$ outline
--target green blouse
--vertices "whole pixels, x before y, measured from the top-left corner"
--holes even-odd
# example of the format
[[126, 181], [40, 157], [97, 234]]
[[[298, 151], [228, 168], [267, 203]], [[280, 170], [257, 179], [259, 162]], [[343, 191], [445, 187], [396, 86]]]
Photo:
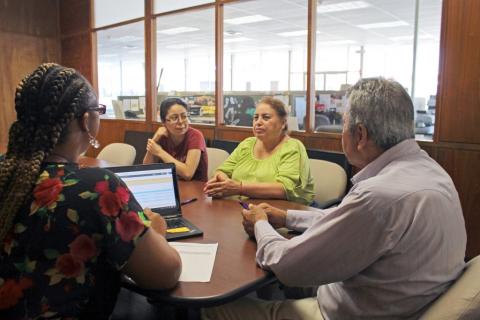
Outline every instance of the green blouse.
[[314, 196], [314, 185], [310, 170], [308, 158], [304, 145], [298, 140], [290, 137], [276, 152], [267, 158], [259, 160], [254, 157], [253, 151], [257, 138], [255, 137], [250, 137], [241, 142], [229, 157], [217, 170], [223, 172], [235, 181], [268, 183], [269, 182], [278, 182], [282, 184], [286, 192], [287, 200], [307, 205], [312, 203]]

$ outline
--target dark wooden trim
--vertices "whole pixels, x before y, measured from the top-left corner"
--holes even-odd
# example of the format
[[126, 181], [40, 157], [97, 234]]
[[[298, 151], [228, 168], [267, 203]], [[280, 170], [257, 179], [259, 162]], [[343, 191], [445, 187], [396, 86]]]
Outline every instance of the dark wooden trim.
[[152, 18], [153, 14], [153, 0], [145, 0], [145, 22], [144, 31], [145, 67], [145, 103], [146, 103], [144, 112], [146, 117], [147, 128], [150, 128], [154, 116], [153, 111], [156, 105], [156, 64], [156, 39], [155, 20]]
[[[130, 24], [142, 21], [146, 18], [144, 17], [139, 17], [141, 18], [137, 18], [124, 21], [117, 23], [104, 26], [96, 28], [92, 28], [94, 32], [95, 31], [100, 31], [109, 29], [119, 27]], [[94, 24], [94, 21], [93, 22]], [[93, 27], [93, 24], [92, 25]]]
[[206, 9], [212, 7], [216, 5], [214, 1], [213, 2], [199, 5], [185, 8], [178, 9], [170, 11], [158, 13], [153, 13], [153, 6], [152, 8], [152, 12], [153, 18], [162, 17], [160, 16], [165, 16], [192, 11]]
[[317, 0], [308, 0], [308, 23], [307, 30], [308, 28], [307, 45], [307, 86], [306, 97], [307, 101], [306, 106], [306, 119], [305, 128], [307, 133], [310, 133], [314, 131], [314, 115], [315, 93], [315, 64], [316, 36], [316, 30], [317, 4]]
[[441, 30], [440, 36], [439, 57], [439, 66], [437, 89], [436, 103], [435, 118], [433, 141], [437, 144], [440, 140], [440, 130], [442, 123], [442, 113], [446, 80], [444, 71], [446, 66], [446, 47], [448, 23], [448, 16], [447, 12], [448, 8], [448, 0], [443, 0], [442, 5]]
[[224, 9], [224, 5], [219, 3], [215, 4], [215, 62], [216, 66], [215, 93], [215, 126], [224, 125], [223, 106], [223, 55], [224, 51], [223, 42], [224, 36], [223, 38]]

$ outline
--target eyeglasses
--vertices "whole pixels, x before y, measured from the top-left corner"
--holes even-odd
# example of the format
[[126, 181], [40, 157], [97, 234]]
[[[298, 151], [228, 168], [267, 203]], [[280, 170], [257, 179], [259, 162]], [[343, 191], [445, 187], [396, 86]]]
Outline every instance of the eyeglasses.
[[187, 113], [184, 113], [180, 114], [175, 114], [170, 116], [166, 118], [167, 121], [173, 123], [183, 122], [188, 120], [188, 115]]
[[106, 105], [102, 104], [98, 104], [98, 107], [94, 107], [87, 109], [90, 111], [96, 111], [101, 115], [105, 114], [106, 112]]

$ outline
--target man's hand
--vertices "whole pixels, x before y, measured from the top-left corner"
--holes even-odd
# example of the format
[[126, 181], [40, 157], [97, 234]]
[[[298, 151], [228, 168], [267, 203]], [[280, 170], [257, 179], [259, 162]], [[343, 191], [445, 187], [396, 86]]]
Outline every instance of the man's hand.
[[164, 149], [153, 140], [155, 139], [148, 139], [147, 146], [147, 152], [151, 153], [151, 154], [156, 156], [159, 157], [160, 152]]
[[284, 210], [274, 207], [267, 203], [261, 203], [257, 206], [264, 210], [268, 217], [268, 220], [273, 227], [277, 229], [280, 228], [286, 227], [286, 220], [287, 212]]
[[254, 237], [254, 227], [255, 223], [261, 220], [268, 221], [267, 213], [266, 213], [264, 209], [259, 206], [256, 206], [250, 203], [248, 211], [247, 209], [243, 209], [242, 211], [243, 219], [242, 223], [244, 228], [246, 232], [249, 236]]
[[231, 179], [225, 174], [222, 172], [217, 172], [214, 177], [205, 183], [204, 191], [208, 196], [217, 197], [224, 197], [226, 196], [240, 194], [240, 190], [241, 184], [238, 182]]
[[163, 217], [159, 214], [153, 213], [149, 208], [145, 208], [144, 211], [145, 215], [147, 216], [151, 223], [150, 227], [154, 229], [155, 231], [164, 237], [165, 237], [166, 233], [167, 225]]
[[160, 137], [164, 136], [168, 137], [168, 132], [166, 128], [164, 127], [159, 127], [155, 133], [152, 139], [153, 140], [156, 142], [157, 142], [162, 138]]

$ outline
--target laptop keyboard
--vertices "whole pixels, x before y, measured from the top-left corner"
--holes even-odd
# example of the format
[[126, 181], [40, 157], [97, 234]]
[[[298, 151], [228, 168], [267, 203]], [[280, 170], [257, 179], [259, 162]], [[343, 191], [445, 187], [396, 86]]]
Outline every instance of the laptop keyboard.
[[172, 229], [184, 227], [186, 226], [182, 220], [180, 219], [167, 219], [166, 221], [167, 225], [167, 229]]

